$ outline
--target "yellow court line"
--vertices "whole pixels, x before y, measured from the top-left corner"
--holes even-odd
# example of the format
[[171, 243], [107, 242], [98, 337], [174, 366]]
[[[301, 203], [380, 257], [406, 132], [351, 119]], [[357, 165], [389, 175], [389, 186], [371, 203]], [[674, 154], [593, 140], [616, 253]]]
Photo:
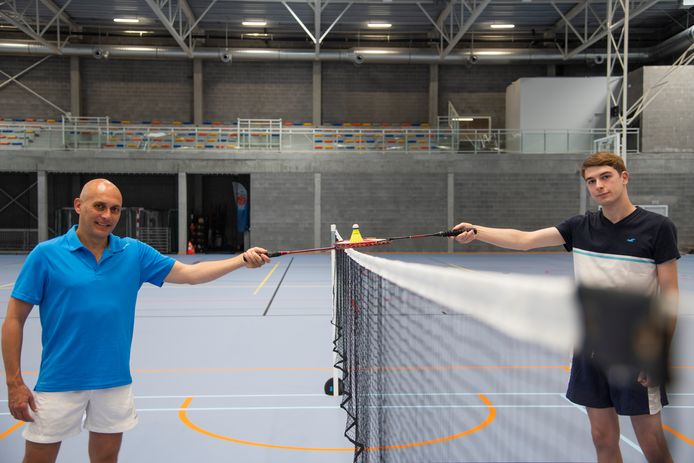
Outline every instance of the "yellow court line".
[[275, 264], [273, 268], [271, 269], [267, 275], [258, 286], [255, 290], [253, 294], [256, 295], [264, 285], [266, 282], [278, 267], [280, 263], [276, 264]]
[[[281, 445], [241, 440], [232, 437], [220, 435], [206, 430], [193, 423], [187, 416], [187, 410], [194, 397], [188, 397], [182, 404], [178, 413], [180, 419], [186, 426], [195, 431], [209, 437], [244, 445], [287, 450], [308, 451], [333, 452], [354, 452], [354, 447], [308, 447]], [[479, 399], [485, 404], [488, 410], [488, 415], [484, 421], [473, 427], [456, 434], [434, 439], [423, 441], [376, 447], [365, 448], [364, 451], [375, 451], [397, 449], [435, 444], [459, 438], [479, 431], [485, 428], [495, 420], [496, 416], [496, 409], [490, 400], [484, 394], [478, 394]]]
[[18, 429], [26, 423], [23, 421], [19, 421], [12, 426], [1, 434], [0, 435], [0, 440], [2, 440], [8, 436], [13, 432]]
[[662, 426], [663, 428], [690, 445], [694, 446], [694, 440], [691, 439], [685, 436], [681, 433], [673, 428], [663, 423]]

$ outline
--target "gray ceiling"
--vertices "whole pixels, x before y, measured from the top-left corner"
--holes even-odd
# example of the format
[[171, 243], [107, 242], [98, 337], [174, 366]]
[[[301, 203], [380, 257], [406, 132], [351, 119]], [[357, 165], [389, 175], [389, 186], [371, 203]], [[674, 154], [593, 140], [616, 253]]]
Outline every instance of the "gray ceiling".
[[[177, 42], [153, 9], [159, 8], [164, 16], [172, 20], [174, 31], [183, 32], [195, 21], [202, 17], [192, 35], [192, 46], [219, 46], [220, 42], [232, 46], [313, 48], [314, 44], [293, 15], [292, 11], [313, 35], [316, 31], [314, 1], [281, 0], [218, 0], [205, 12], [213, 0], [127, 0], [111, 1], [69, 0], [18, 0], [0, 2], [0, 39], [32, 40], [29, 34], [12, 25], [13, 21], [23, 21], [40, 32], [53, 17], [55, 11], [68, 4], [60, 21], [62, 38], [67, 37], [69, 23], [72, 27], [69, 43], [164, 45], [176, 46]], [[412, 1], [408, 0], [354, 0], [321, 44], [323, 49], [352, 47], [361, 44], [424, 47], [447, 46], [440, 36], [442, 30], [451, 40], [482, 0], [451, 1], [433, 0]], [[548, 47], [565, 46], [565, 37], [573, 47], [580, 44], [577, 34], [592, 33], [605, 20], [608, 2], [604, 0], [580, 1], [554, 0], [492, 0], [454, 45], [460, 48], [483, 42], [487, 46]], [[630, 45], [636, 48], [654, 45], [694, 24], [694, 8], [681, 5], [683, 0], [631, 1], [631, 12], [645, 6], [649, 7], [630, 21]], [[320, 0], [320, 35], [325, 32], [351, 2], [343, 0]], [[371, 30], [366, 27], [368, 21], [384, 21], [393, 24], [389, 30]], [[266, 19], [267, 27], [251, 28], [242, 26], [241, 22], [247, 19]], [[563, 26], [560, 12], [565, 15], [572, 11], [580, 11], [570, 20], [574, 31]], [[508, 31], [491, 30], [491, 23], [515, 23], [515, 29]], [[140, 19], [139, 24], [115, 24], [113, 17], [131, 17]], [[55, 40], [57, 30], [55, 21], [43, 36], [48, 40]], [[139, 30], [148, 32], [140, 37], [127, 34], [124, 30]], [[260, 40], [249, 37], [248, 33], [269, 34]], [[443, 14], [444, 20], [438, 30], [433, 23]], [[594, 47], [604, 48], [605, 41], [595, 43]]]

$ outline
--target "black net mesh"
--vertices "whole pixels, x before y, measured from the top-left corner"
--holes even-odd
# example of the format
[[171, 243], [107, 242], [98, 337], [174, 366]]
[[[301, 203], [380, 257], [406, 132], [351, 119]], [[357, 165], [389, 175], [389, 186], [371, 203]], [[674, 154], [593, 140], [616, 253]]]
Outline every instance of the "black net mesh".
[[[565, 406], [561, 395], [566, 379], [567, 352], [558, 353], [512, 339], [462, 313], [456, 313], [393, 283], [360, 266], [343, 251], [337, 251], [336, 301], [338, 366], [343, 371], [344, 393], [342, 405], [348, 415], [346, 435], [355, 445], [355, 462], [437, 462], [470, 461], [519, 461], [517, 443], [504, 434], [484, 432], [496, 418], [497, 408], [489, 398], [498, 393], [536, 392], [549, 390], [558, 404]], [[503, 425], [515, 433], [514, 437], [546, 444], [546, 436], [527, 431], [528, 423], [521, 420]], [[503, 402], [515, 401], [510, 393]]]
[[[557, 351], [513, 338], [465, 313], [463, 309], [454, 311], [394, 283], [361, 266], [349, 256], [355, 251], [337, 251], [335, 288], [337, 367], [343, 371], [344, 391], [342, 406], [348, 414], [346, 435], [355, 445], [354, 462], [478, 462], [547, 461], [560, 462], [591, 461], [594, 457], [585, 415], [564, 398], [571, 350]], [[536, 330], [542, 330], [542, 320], [538, 318]]]

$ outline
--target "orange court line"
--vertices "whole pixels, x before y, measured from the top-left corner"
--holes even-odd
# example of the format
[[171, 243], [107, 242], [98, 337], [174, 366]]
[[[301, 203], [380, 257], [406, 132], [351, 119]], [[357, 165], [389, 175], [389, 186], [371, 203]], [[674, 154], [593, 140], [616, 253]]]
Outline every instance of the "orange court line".
[[663, 428], [682, 440], [689, 444], [689, 445], [694, 446], [694, 440], [691, 439], [685, 436], [681, 433], [673, 428], [663, 423], [662, 426]]
[[18, 429], [26, 423], [23, 421], [18, 421], [18, 422], [8, 429], [1, 434], [0, 435], [0, 440], [2, 440], [8, 436], [13, 432]]
[[[186, 426], [195, 431], [209, 437], [244, 445], [287, 450], [330, 452], [353, 452], [355, 447], [308, 447], [281, 445], [241, 440], [231, 437], [221, 435], [208, 431], [193, 423], [187, 416], [186, 410], [194, 398], [189, 396], [182, 404], [179, 413], [179, 418]], [[439, 438], [423, 441], [377, 447], [365, 448], [364, 451], [371, 451], [388, 450], [405, 448], [435, 444], [459, 438], [479, 431], [485, 428], [495, 420], [496, 416], [496, 409], [491, 401], [484, 394], [478, 394], [479, 399], [487, 406], [488, 414], [484, 421], [473, 427], [456, 434]]]

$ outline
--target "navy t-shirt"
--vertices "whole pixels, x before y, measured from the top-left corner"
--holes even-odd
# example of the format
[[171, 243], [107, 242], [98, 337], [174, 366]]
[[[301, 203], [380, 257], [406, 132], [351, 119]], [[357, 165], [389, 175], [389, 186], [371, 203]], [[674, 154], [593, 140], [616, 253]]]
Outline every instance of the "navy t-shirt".
[[652, 295], [658, 288], [656, 265], [681, 257], [677, 245], [677, 231], [675, 225], [666, 217], [637, 207], [635, 211], [614, 225], [599, 211], [573, 217], [556, 226], [564, 240], [567, 251], [573, 252], [575, 277], [578, 283], [599, 287], [632, 289]]

